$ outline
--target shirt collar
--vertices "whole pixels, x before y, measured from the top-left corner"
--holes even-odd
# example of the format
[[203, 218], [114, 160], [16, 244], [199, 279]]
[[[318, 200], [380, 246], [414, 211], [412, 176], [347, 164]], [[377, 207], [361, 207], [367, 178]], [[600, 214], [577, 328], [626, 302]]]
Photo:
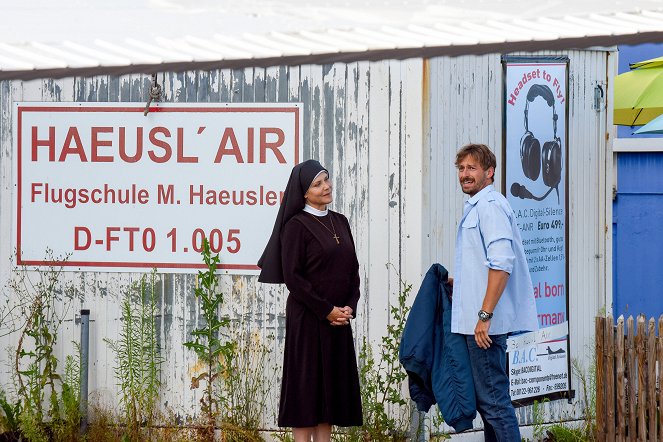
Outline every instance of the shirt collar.
[[303, 210], [304, 211], [311, 214], [319, 217], [326, 216], [328, 213], [328, 209], [326, 209], [322, 211], [312, 207], [307, 204], [306, 204]]
[[494, 184], [489, 184], [480, 191], [470, 198], [469, 198], [467, 202], [472, 205], [474, 205], [484, 196], [488, 193], [494, 190]]

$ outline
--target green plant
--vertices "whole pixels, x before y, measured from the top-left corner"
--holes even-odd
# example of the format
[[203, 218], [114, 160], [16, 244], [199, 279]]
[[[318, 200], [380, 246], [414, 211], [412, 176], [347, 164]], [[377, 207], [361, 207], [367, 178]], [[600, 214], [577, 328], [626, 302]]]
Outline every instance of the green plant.
[[163, 361], [160, 355], [156, 334], [155, 318], [157, 314], [156, 270], [148, 276], [144, 275], [136, 286], [126, 293], [122, 302], [122, 323], [118, 340], [104, 339], [116, 356], [115, 377], [121, 390], [120, 402], [123, 410], [123, 418], [127, 431], [125, 435], [129, 440], [140, 440], [142, 426], [149, 428], [154, 424], [156, 417], [156, 409], [160, 385], [160, 368]]
[[221, 399], [214, 393], [215, 380], [224, 373], [224, 366], [233, 355], [234, 347], [232, 342], [222, 339], [221, 330], [229, 326], [229, 319], [219, 317], [219, 309], [223, 301], [223, 294], [218, 291], [218, 279], [216, 273], [217, 266], [220, 261], [218, 254], [212, 255], [208, 241], [204, 238], [203, 243], [202, 257], [207, 269], [198, 273], [198, 280], [199, 284], [194, 291], [196, 299], [199, 301], [202, 319], [202, 326], [191, 332], [193, 340], [184, 343], [185, 347], [194, 350], [198, 357], [205, 365], [206, 370], [191, 379], [191, 389], [199, 388], [201, 381], [206, 381], [205, 389], [201, 401], [201, 410], [204, 416], [208, 427], [207, 436], [209, 440], [213, 439], [215, 423], [219, 413]]
[[[17, 414], [19, 431], [29, 441], [46, 441], [77, 440], [77, 397], [68, 394], [69, 388], [57, 371], [58, 361], [55, 352], [59, 327], [67, 316], [73, 299], [73, 288], [61, 285], [62, 266], [31, 271], [23, 268], [14, 274], [8, 285], [14, 292], [18, 303], [7, 310], [11, 318], [12, 325], [8, 328], [13, 332], [18, 332], [18, 343], [15, 351], [14, 366], [18, 400], [11, 412]], [[52, 262], [61, 262], [65, 259], [54, 259], [50, 251], [47, 251], [47, 261]], [[66, 403], [76, 402], [76, 412], [72, 415], [72, 410]]]
[[79, 403], [80, 405], [80, 378], [81, 374], [80, 351], [80, 347], [77, 342], [72, 342], [76, 351], [74, 355], [67, 355], [65, 359], [65, 366], [60, 398], [61, 418], [51, 423], [52, 431], [54, 435], [54, 439], [63, 441], [76, 439], [79, 431], [81, 417]]
[[447, 433], [441, 432], [437, 432], [438, 430], [444, 422], [444, 419], [439, 410], [439, 408], [435, 407], [429, 411], [429, 418], [426, 423], [427, 432], [430, 436], [429, 440], [432, 442], [436, 442], [451, 439], [451, 436]]
[[86, 437], [86, 442], [116, 442], [122, 438], [121, 428], [117, 424], [117, 416], [107, 406], [100, 404], [98, 400], [94, 399], [89, 402], [89, 422]]
[[583, 425], [580, 429], [586, 440], [594, 440], [596, 420], [596, 355], [592, 352], [593, 356], [589, 370], [586, 373], [578, 360], [574, 358], [572, 361], [573, 372], [577, 375], [582, 385], [583, 397]]
[[241, 322], [232, 331], [231, 340], [233, 344], [231, 353], [225, 358], [221, 389], [225, 396], [222, 402], [222, 417], [224, 433], [224, 440], [241, 442], [259, 441], [263, 440], [258, 430], [262, 424], [269, 394], [274, 385], [275, 373], [268, 368], [268, 361], [271, 351], [267, 343], [262, 340], [259, 332], [252, 331]]
[[293, 432], [287, 431], [280, 431], [278, 432], [273, 432], [270, 434], [273, 440], [275, 440], [281, 442], [293, 442], [294, 440], [292, 433]]
[[542, 440], [545, 434], [544, 417], [543, 403], [547, 402], [549, 400], [546, 398], [542, 403], [538, 401], [534, 401], [532, 406], [533, 420], [533, 440], [537, 441]]
[[406, 302], [413, 287], [401, 281], [397, 304], [390, 308], [390, 322], [388, 326], [386, 335], [382, 337], [377, 359], [367, 338], [363, 338], [359, 355], [360, 367], [359, 371], [364, 419], [364, 425], [359, 428], [351, 428], [346, 433], [349, 441], [404, 441], [408, 433], [412, 409], [409, 403], [403, 396], [402, 392], [407, 374], [400, 364], [398, 357], [400, 342], [409, 310]]
[[548, 428], [547, 432], [547, 436], [543, 441], [550, 442], [581, 442], [594, 441], [593, 437], [589, 438], [584, 434], [583, 429], [569, 428], [561, 424], [555, 424]]
[[18, 433], [19, 429], [19, 424], [18, 419], [20, 412], [20, 401], [11, 402], [8, 400], [4, 391], [0, 389], [0, 409], [2, 410], [2, 414], [0, 414], [0, 434], [5, 433]]
[[547, 442], [552, 442], [595, 441], [596, 409], [596, 356], [593, 352], [593, 357], [589, 368], [586, 372], [578, 360], [574, 358], [572, 361], [572, 368], [581, 383], [583, 396], [581, 401], [583, 421], [581, 425], [577, 428], [571, 428], [561, 423], [556, 423], [548, 427], [547, 426], [546, 437], [542, 439]]

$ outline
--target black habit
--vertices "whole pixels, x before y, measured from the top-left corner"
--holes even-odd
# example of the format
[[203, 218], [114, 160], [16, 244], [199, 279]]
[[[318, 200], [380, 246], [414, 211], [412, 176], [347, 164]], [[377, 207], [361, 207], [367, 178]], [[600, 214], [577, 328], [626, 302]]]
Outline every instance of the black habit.
[[[359, 295], [358, 262], [348, 221], [343, 215], [331, 211], [325, 216], [319, 217], [303, 211], [293, 216], [285, 225], [280, 235], [283, 276], [289, 292], [286, 308], [286, 332], [283, 373], [278, 422], [281, 427], [310, 427], [325, 423], [340, 426], [362, 426], [362, 413], [360, 391], [351, 325], [332, 326], [326, 317], [335, 306], [341, 307], [348, 306], [356, 311]], [[332, 234], [334, 230], [339, 238], [337, 243]]]

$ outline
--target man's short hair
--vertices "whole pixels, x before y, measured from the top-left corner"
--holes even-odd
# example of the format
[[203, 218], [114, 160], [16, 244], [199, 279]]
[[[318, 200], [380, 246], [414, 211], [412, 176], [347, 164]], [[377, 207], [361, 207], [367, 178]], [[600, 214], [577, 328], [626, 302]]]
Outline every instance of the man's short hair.
[[457, 152], [455, 164], [457, 167], [466, 156], [470, 155], [478, 161], [484, 170], [488, 170], [491, 166], [496, 170], [496, 158], [494, 154], [486, 144], [476, 144], [472, 143], [464, 146]]

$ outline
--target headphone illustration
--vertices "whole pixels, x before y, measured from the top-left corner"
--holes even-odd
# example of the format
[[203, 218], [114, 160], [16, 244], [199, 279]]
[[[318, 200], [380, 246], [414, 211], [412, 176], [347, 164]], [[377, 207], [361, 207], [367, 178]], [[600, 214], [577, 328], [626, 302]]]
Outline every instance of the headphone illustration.
[[[562, 164], [562, 155], [561, 140], [557, 135], [557, 124], [558, 116], [555, 110], [555, 99], [551, 90], [547, 85], [535, 84], [529, 88], [524, 113], [525, 132], [521, 139], [520, 153], [522, 168], [525, 176], [535, 182], [541, 173], [545, 185], [549, 187], [548, 191], [542, 196], [534, 196], [524, 185], [514, 182], [511, 187], [511, 194], [522, 199], [532, 199], [540, 201], [546, 198], [554, 189], [557, 193], [559, 204], [559, 191], [558, 187], [561, 180]], [[544, 142], [542, 150], [540, 142], [529, 129], [528, 122], [529, 103], [534, 101], [538, 97], [542, 97], [552, 109], [553, 135], [553, 140]]]

